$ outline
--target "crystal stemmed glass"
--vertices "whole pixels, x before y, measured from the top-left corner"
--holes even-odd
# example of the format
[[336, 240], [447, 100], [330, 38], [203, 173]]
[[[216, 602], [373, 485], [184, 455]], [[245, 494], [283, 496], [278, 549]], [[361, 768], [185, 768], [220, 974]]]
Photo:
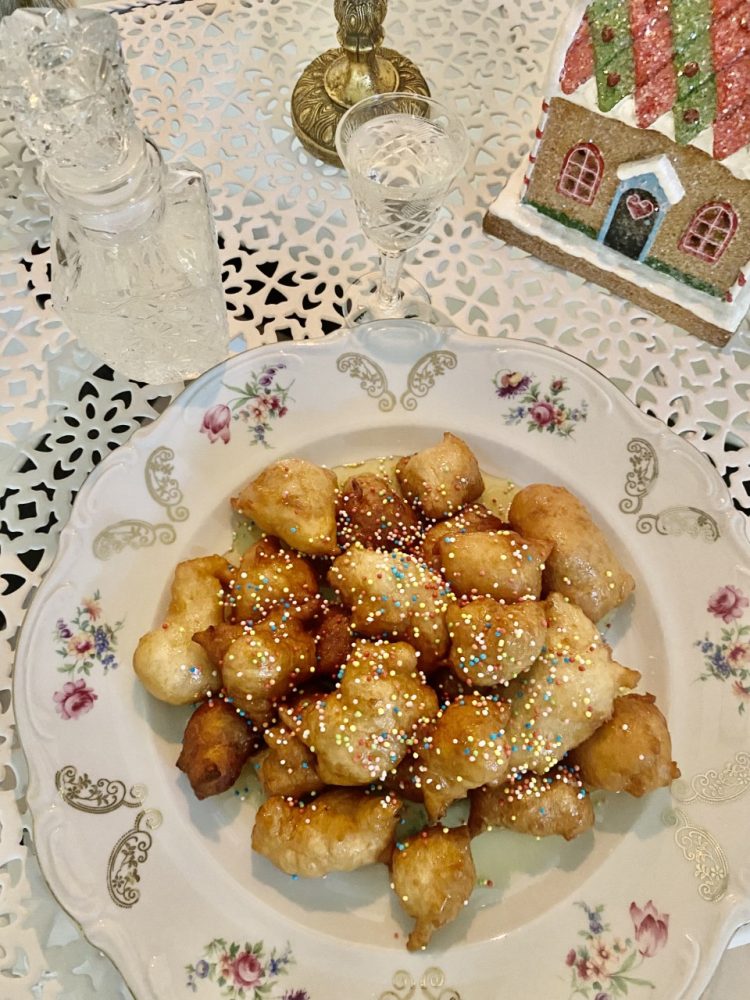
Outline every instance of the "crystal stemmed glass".
[[430, 307], [428, 294], [417, 282], [401, 274], [406, 252], [421, 241], [434, 221], [456, 175], [464, 164], [468, 151], [468, 134], [459, 116], [434, 99], [406, 93], [387, 93], [369, 97], [357, 103], [342, 116], [336, 132], [336, 148], [348, 173], [354, 201], [362, 228], [381, 253], [381, 269], [356, 280], [348, 290], [346, 318], [349, 325], [372, 319], [413, 317], [435, 321], [438, 317]]

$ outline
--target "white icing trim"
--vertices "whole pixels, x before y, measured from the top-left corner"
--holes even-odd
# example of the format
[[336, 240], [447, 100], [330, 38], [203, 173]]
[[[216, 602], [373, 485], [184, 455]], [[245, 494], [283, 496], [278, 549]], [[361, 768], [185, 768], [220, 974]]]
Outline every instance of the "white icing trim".
[[574, 254], [597, 268], [611, 273], [641, 287], [666, 300], [691, 311], [697, 316], [723, 329], [734, 332], [750, 307], [750, 281], [738, 291], [731, 303], [699, 291], [645, 265], [628, 259], [615, 251], [566, 226], [522, 203], [524, 164], [514, 171], [503, 190], [490, 207], [492, 214], [511, 223], [519, 229], [552, 245], [565, 252]]
[[[614, 119], [642, 131], [647, 131], [637, 126], [633, 94], [624, 98], [608, 112], [601, 112], [597, 105], [597, 91], [595, 77], [589, 79], [570, 95], [562, 92], [560, 80], [567, 52], [591, 0], [576, 0], [555, 39], [545, 86], [545, 92], [550, 100], [555, 97], [559, 97], [605, 118]], [[725, 167], [739, 180], [750, 180], [750, 147], [745, 147], [725, 159], [714, 161]], [[672, 112], [668, 111], [647, 127], [674, 141], [675, 137]], [[688, 144], [701, 150], [713, 158], [713, 127], [707, 127]]]
[[677, 174], [668, 157], [663, 154], [658, 156], [636, 161], [632, 161], [619, 165], [616, 171], [617, 177], [621, 180], [625, 180], [645, 174], [654, 174], [671, 205], [677, 204], [685, 195], [684, 188]]
[[537, 161], [544, 132], [549, 115], [549, 106], [547, 102], [543, 101], [540, 113], [540, 117], [536, 129], [534, 142], [528, 156], [528, 166], [525, 175], [525, 182], [530, 182]]

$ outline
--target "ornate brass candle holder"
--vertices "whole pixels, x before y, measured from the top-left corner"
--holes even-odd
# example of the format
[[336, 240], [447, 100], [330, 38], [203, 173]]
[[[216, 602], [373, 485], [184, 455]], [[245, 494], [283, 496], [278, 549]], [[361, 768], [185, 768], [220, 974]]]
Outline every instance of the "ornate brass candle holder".
[[421, 73], [411, 61], [394, 50], [380, 47], [384, 37], [383, 24], [387, 9], [387, 0], [334, 0], [334, 14], [339, 25], [337, 36], [341, 47], [325, 51], [306, 67], [296, 85], [291, 100], [292, 119], [295, 132], [307, 151], [328, 163], [342, 166], [333, 143], [338, 122], [347, 109], [360, 100], [373, 94], [400, 91], [429, 96], [430, 91]]

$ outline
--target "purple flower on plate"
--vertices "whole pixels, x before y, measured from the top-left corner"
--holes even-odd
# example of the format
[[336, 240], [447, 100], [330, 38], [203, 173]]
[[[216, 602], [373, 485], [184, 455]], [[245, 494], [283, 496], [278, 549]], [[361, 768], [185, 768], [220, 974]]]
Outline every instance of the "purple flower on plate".
[[65, 623], [63, 619], [58, 619], [56, 624], [57, 634], [60, 639], [70, 639], [73, 635], [72, 631], [67, 623]]
[[266, 367], [259, 377], [258, 381], [259, 385], [265, 388], [266, 387], [271, 385], [276, 374], [280, 370], [286, 368], [286, 363], [278, 363], [275, 365]]
[[505, 371], [498, 374], [495, 378], [496, 393], [498, 397], [505, 398], [511, 397], [521, 393], [527, 389], [531, 383], [531, 376], [518, 372]]
[[94, 633], [94, 644], [96, 655], [101, 657], [110, 650], [110, 637], [105, 627], [101, 626], [96, 626]]

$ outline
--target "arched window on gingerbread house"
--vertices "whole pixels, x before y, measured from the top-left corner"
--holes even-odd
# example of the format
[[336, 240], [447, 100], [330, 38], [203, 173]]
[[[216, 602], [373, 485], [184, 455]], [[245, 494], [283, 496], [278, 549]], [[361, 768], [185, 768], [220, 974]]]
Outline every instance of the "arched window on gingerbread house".
[[559, 193], [587, 205], [593, 202], [600, 185], [604, 169], [604, 162], [598, 147], [592, 143], [580, 143], [570, 149], [564, 159], [556, 188]]
[[738, 216], [729, 203], [712, 202], [704, 205], [696, 212], [679, 243], [679, 249], [696, 256], [710, 264], [719, 260], [729, 243], [737, 228]]

